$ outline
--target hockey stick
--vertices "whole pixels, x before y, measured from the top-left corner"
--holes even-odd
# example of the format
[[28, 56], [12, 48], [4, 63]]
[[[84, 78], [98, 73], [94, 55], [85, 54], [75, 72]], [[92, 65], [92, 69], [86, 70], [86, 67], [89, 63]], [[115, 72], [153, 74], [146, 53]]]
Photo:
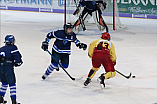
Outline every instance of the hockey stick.
[[[60, 63], [58, 63], [59, 65], [65, 72], [74, 82], [76, 80], [80, 80], [84, 77], [78, 78], [73, 78], [65, 69]], [[57, 62], [56, 58], [48, 51], [50, 50], [46, 50], [56, 62]]]
[[84, 32], [86, 29], [83, 18], [80, 16], [79, 15], [79, 19], [80, 19], [83, 30]]
[[124, 77], [128, 79], [130, 78], [132, 74], [130, 72], [129, 76], [127, 76], [116, 70], [115, 71]]

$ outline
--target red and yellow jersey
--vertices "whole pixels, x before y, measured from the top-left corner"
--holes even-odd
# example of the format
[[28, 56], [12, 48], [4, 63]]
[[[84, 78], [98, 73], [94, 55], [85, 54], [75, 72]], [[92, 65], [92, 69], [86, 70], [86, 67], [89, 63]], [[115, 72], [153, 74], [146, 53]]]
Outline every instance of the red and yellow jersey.
[[98, 45], [99, 44], [101, 43], [102, 45], [102, 47], [104, 47], [108, 49], [109, 50], [109, 54], [112, 61], [116, 61], [116, 56], [115, 49], [113, 43], [107, 40], [101, 39], [100, 39], [93, 41], [90, 45], [88, 50], [88, 54], [91, 59], [94, 51], [94, 50]]

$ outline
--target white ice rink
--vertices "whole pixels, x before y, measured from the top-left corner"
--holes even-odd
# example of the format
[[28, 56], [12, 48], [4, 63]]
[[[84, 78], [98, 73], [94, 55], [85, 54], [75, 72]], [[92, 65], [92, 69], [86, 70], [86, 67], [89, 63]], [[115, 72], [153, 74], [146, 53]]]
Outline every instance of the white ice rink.
[[[28, 12], [6, 11], [0, 11], [1, 21], [0, 26], [0, 35], [1, 37], [0, 42], [2, 47], [4, 39], [6, 34], [13, 34], [16, 38], [16, 44], [22, 54], [24, 63], [21, 67], [15, 69], [17, 80], [17, 100], [23, 104], [157, 104], [157, 20], [135, 19], [121, 18], [122, 24], [126, 25], [128, 29], [120, 31], [115, 32], [111, 31], [111, 35], [113, 44], [115, 45], [117, 57], [117, 62], [116, 69], [123, 73], [128, 75], [131, 71], [133, 75], [136, 75], [136, 78], [126, 79], [118, 74], [112, 79], [105, 81], [106, 85], [106, 88], [102, 90], [99, 86], [96, 80], [104, 71], [103, 67], [97, 72], [90, 85], [86, 88], [84, 88], [83, 84], [91, 67], [91, 61], [87, 55], [88, 51], [79, 50], [73, 43], [72, 48], [72, 53], [70, 57], [70, 65], [67, 70], [71, 75], [75, 77], [79, 77], [83, 76], [83, 79], [79, 81], [72, 81], [65, 73], [61, 68], [59, 72], [54, 71], [45, 81], [41, 81], [41, 77], [50, 63], [50, 55], [46, 52], [41, 49], [41, 43], [45, 38], [47, 32], [61, 28], [63, 24], [63, 14], [42, 13]], [[78, 39], [82, 42], [89, 44], [94, 40], [100, 38], [99, 33], [90, 33], [82, 32], [81, 35], [77, 35]], [[8, 100], [8, 104], [11, 104], [9, 95], [9, 91], [8, 91], [5, 99]], [[49, 47], [50, 51], [54, 40], [51, 40], [51, 43]]]

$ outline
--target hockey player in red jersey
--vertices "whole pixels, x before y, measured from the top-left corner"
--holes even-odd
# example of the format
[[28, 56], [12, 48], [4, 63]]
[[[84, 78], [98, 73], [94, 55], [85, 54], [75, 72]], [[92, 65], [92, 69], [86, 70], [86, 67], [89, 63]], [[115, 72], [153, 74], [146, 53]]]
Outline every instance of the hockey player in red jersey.
[[92, 57], [92, 64], [93, 66], [88, 75], [88, 77], [86, 81], [84, 83], [85, 87], [86, 86], [90, 83], [92, 78], [93, 78], [95, 74], [99, 69], [102, 64], [104, 68], [106, 73], [101, 74], [101, 75], [97, 80], [99, 83], [102, 89], [103, 87], [104, 89], [105, 85], [104, 80], [111, 78], [113, 78], [114, 77], [116, 73], [114, 67], [116, 64], [116, 58], [115, 49], [113, 44], [110, 40], [110, 34], [108, 33], [103, 33], [101, 39], [96, 40], [91, 43], [89, 47], [88, 54], [91, 59]]

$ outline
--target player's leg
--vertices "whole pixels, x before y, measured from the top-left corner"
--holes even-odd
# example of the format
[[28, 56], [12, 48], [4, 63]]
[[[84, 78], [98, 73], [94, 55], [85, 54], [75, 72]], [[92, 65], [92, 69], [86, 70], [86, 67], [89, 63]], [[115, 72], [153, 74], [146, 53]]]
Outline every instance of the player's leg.
[[15, 83], [13, 84], [9, 84], [10, 90], [10, 95], [12, 102], [12, 104], [17, 104], [16, 101], [16, 84]]
[[61, 63], [64, 69], [67, 69], [69, 65], [69, 54], [65, 53], [64, 52], [61, 56]]
[[[45, 72], [46, 73], [42, 76], [42, 80], [43, 78], [45, 80], [49, 74], [50, 75], [53, 71], [53, 70], [58, 68], [58, 64], [61, 56], [60, 57], [60, 53], [58, 53], [53, 50], [52, 51], [52, 55], [54, 56], [55, 60], [52, 58], [51, 59], [51, 64], [50, 64]], [[57, 61], [57, 62], [56, 63], [56, 61]]]
[[95, 74], [100, 68], [99, 66], [98, 68], [92, 67], [92, 69], [91, 69], [85, 82], [84, 83], [85, 87], [86, 86], [90, 83], [92, 78], [93, 78]]
[[104, 74], [103, 75], [105, 80], [108, 79], [113, 78], [116, 74], [115, 70], [114, 72], [110, 71], [108, 72], [107, 72]]
[[1, 74], [3, 73], [2, 70], [2, 66], [0, 66], [0, 80], [2, 84], [1, 83], [0, 92], [0, 103], [3, 103], [4, 101], [3, 96], [4, 98], [8, 85], [7, 81], [4, 75], [5, 74]]
[[74, 15], [77, 17], [79, 17], [82, 13], [84, 9], [85, 8], [80, 6], [78, 7], [77, 8], [73, 14]]
[[[108, 64], [110, 60], [110, 58], [109, 54], [103, 53], [101, 59], [100, 58], [101, 62], [101, 63], [104, 67], [106, 72], [106, 67], [108, 71], [109, 70], [111, 69], [108, 68], [109, 64]], [[105, 78], [104, 73], [102, 74], [101, 75], [97, 80], [99, 83], [102, 89], [103, 88], [105, 87], [105, 83], [104, 82]]]
[[101, 75], [97, 80], [99, 83], [102, 89], [106, 86], [105, 85], [104, 80], [111, 78], [113, 78], [116, 74], [115, 70], [114, 72], [109, 71], [111, 72], [107, 72], [104, 74], [105, 73], [101, 74]]
[[102, 59], [102, 65], [104, 66], [106, 73], [104, 74], [105, 73], [101, 74], [101, 76], [97, 79], [101, 81], [101, 83], [105, 82], [103, 81], [110, 78], [113, 78], [116, 74], [113, 63], [112, 62], [108, 54], [104, 54], [104, 57]]
[[0, 89], [0, 103], [3, 103], [4, 101], [4, 99], [3, 99], [6, 93], [7, 87], [8, 87], [8, 83], [6, 82], [2, 82]]
[[97, 10], [92, 13], [93, 17], [93, 18], [99, 29], [101, 33], [108, 32], [108, 27], [105, 22], [102, 16], [102, 14], [101, 10]]
[[101, 64], [104, 66], [106, 73], [104, 75], [105, 79], [113, 78], [116, 74], [112, 60], [109, 58], [111, 57], [107, 57], [105, 62]]
[[17, 104], [16, 97], [16, 79], [13, 67], [10, 65], [11, 66], [6, 66], [5, 70], [6, 68], [5, 75], [6, 79], [8, 84], [9, 84], [10, 91], [10, 95], [12, 102], [12, 104]]
[[82, 13], [74, 24], [73, 32], [76, 34], [83, 28], [81, 27], [85, 27], [85, 25], [89, 22], [87, 21], [91, 18], [92, 14], [88, 11], [90, 10], [87, 10], [85, 7]]
[[100, 61], [101, 54], [99, 53], [94, 53], [92, 59], [92, 64], [93, 66], [88, 75], [88, 77], [84, 83], [85, 87], [86, 86], [90, 83], [92, 78], [93, 78], [95, 74], [99, 69], [101, 65], [101, 59]]

